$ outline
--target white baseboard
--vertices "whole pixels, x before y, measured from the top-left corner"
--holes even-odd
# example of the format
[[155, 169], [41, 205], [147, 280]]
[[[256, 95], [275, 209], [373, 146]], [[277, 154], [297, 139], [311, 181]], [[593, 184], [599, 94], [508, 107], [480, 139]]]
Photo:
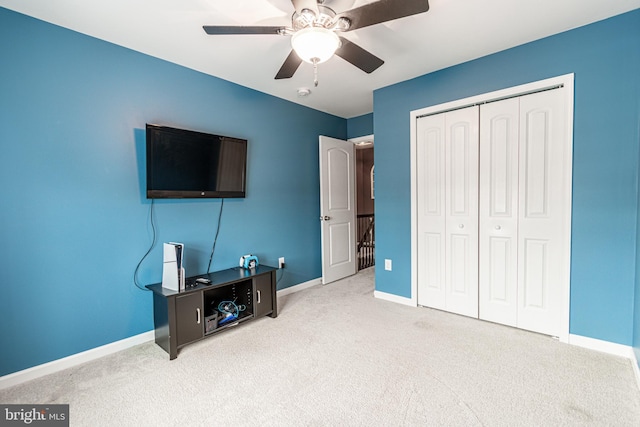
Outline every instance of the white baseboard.
[[[155, 338], [153, 330], [147, 332], [69, 356], [40, 365], [0, 377], [0, 389], [4, 389], [34, 379], [85, 363], [128, 348], [154, 340]], [[309, 288], [313, 286], [321, 284], [321, 278], [311, 280], [277, 291], [277, 296], [282, 296]]]
[[383, 292], [375, 290], [374, 293], [374, 297], [380, 299], [409, 306], [416, 307], [416, 303], [410, 298], [403, 297], [396, 295]]
[[[0, 389], [4, 389], [21, 383], [53, 373], [127, 349], [134, 346], [154, 340], [154, 330], [147, 332], [66, 357], [4, 376], [0, 377]], [[569, 344], [578, 346], [630, 359], [638, 385], [640, 390], [640, 369], [633, 347], [578, 335], [569, 334]], [[415, 307], [416, 305], [412, 299], [374, 290], [374, 297], [383, 300]], [[321, 277], [277, 291], [277, 296], [283, 296], [321, 284]]]
[[50, 374], [90, 361], [124, 350], [128, 348], [154, 340], [154, 330], [121, 340], [53, 361], [4, 376], [0, 377], [0, 389], [6, 388], [37, 378]]
[[318, 278], [305, 282], [289, 287], [277, 291], [277, 296], [283, 296], [309, 288], [318, 285], [322, 284], [321, 278]]
[[625, 345], [615, 343], [583, 336], [571, 334], [569, 336], [569, 344], [578, 346], [626, 358], [635, 360], [635, 356], [632, 347]]

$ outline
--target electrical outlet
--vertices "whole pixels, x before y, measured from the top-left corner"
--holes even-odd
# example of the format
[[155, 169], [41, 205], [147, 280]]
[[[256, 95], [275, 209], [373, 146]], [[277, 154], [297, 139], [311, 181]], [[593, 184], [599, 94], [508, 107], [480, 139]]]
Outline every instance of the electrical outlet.
[[392, 260], [390, 259], [385, 259], [385, 264], [384, 266], [385, 270], [390, 271], [392, 271]]
[[282, 269], [285, 267], [285, 259], [284, 257], [280, 257], [278, 261], [279, 268]]

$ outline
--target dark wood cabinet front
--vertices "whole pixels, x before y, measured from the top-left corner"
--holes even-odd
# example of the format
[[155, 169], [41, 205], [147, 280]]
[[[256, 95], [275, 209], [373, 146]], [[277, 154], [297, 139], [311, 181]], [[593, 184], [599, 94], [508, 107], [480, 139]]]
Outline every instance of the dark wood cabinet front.
[[254, 278], [255, 291], [256, 293], [254, 297], [254, 308], [256, 317], [260, 317], [268, 314], [272, 314], [274, 308], [273, 305], [273, 301], [272, 290], [276, 287], [272, 282], [274, 276], [270, 274], [268, 275], [262, 275]]
[[179, 346], [202, 338], [204, 334], [204, 323], [203, 312], [202, 293], [198, 292], [182, 296], [176, 297], [175, 301], [176, 307], [176, 322], [177, 344]]
[[[271, 317], [277, 317], [277, 307], [275, 274], [277, 269], [267, 266], [260, 265], [254, 269], [235, 268], [187, 278], [186, 282], [191, 284], [186, 290], [178, 291], [163, 288], [161, 283], [146, 286], [153, 292], [154, 312], [155, 340], [157, 344], [169, 353], [170, 359], [175, 359], [180, 348], [205, 337], [212, 336], [238, 324], [267, 315]], [[225, 309], [221, 305], [235, 308], [235, 318], [225, 320]], [[196, 278], [206, 278], [211, 282], [207, 284], [195, 282]]]

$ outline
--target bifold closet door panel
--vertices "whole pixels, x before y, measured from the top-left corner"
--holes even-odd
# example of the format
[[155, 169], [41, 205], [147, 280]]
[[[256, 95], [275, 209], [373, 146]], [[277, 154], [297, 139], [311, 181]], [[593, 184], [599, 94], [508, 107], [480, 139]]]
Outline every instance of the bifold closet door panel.
[[467, 108], [418, 119], [417, 127], [418, 247], [418, 304], [477, 318], [478, 311], [478, 107]]
[[446, 205], [445, 188], [445, 119], [444, 114], [430, 116], [419, 118], [417, 124], [416, 170], [417, 174], [417, 205], [418, 295], [418, 304], [429, 307], [446, 310], [445, 274], [445, 259], [446, 255], [445, 242], [445, 226], [446, 222], [445, 213]]
[[446, 131], [445, 136], [446, 156], [446, 190], [447, 202], [446, 206], [445, 243], [447, 251], [445, 275], [447, 310], [456, 313], [473, 317], [478, 317], [478, 173], [479, 151], [478, 107], [476, 106], [445, 113]]
[[518, 214], [518, 186], [519, 138], [519, 98], [514, 98], [485, 104], [480, 107], [480, 194], [479, 215], [479, 318], [485, 320], [512, 326], [517, 325], [517, 306]]
[[566, 139], [566, 104], [563, 89], [557, 89], [520, 97], [520, 161], [519, 184], [518, 305], [517, 327], [553, 336], [559, 336], [562, 319], [563, 308], [566, 304], [564, 295], [569, 281], [568, 277], [570, 228], [570, 174], [564, 173], [571, 145]]

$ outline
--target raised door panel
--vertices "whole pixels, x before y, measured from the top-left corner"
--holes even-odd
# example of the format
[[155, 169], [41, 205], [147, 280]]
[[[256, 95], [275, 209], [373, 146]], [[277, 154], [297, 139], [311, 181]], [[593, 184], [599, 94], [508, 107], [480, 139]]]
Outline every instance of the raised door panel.
[[[329, 243], [331, 249], [329, 253], [329, 263], [330, 267], [335, 268], [348, 263], [352, 262], [352, 252], [350, 249], [352, 243], [351, 238], [353, 231], [351, 222], [346, 222], [338, 223], [336, 220], [328, 225]], [[348, 244], [344, 244], [344, 242], [349, 242]]]
[[351, 196], [351, 189], [345, 188], [344, 183], [349, 181], [349, 175], [352, 164], [351, 152], [344, 147], [338, 147], [336, 148], [330, 148], [327, 153], [328, 171], [328, 182], [329, 188], [328, 207], [329, 211], [335, 213], [341, 211], [352, 209], [351, 203], [353, 198]]
[[416, 156], [417, 186], [418, 280], [418, 304], [434, 308], [445, 309], [445, 259], [446, 255], [445, 246], [445, 128], [444, 115], [435, 115], [417, 119], [417, 149]]
[[445, 196], [446, 204], [445, 221], [446, 255], [445, 259], [446, 309], [455, 313], [473, 317], [478, 316], [478, 145], [478, 108], [476, 106], [445, 113], [445, 178]]
[[520, 192], [518, 254], [519, 258], [517, 327], [559, 337], [562, 323], [563, 309], [566, 305], [565, 297], [569, 279], [568, 275], [570, 231], [567, 218], [570, 207], [570, 184], [567, 180], [566, 162], [570, 145], [566, 140], [565, 106], [563, 88], [520, 97], [520, 173], [519, 182]]
[[479, 246], [479, 317], [484, 320], [515, 326], [517, 321], [517, 278], [518, 194], [519, 100], [515, 98], [482, 105], [480, 111], [480, 165]]

